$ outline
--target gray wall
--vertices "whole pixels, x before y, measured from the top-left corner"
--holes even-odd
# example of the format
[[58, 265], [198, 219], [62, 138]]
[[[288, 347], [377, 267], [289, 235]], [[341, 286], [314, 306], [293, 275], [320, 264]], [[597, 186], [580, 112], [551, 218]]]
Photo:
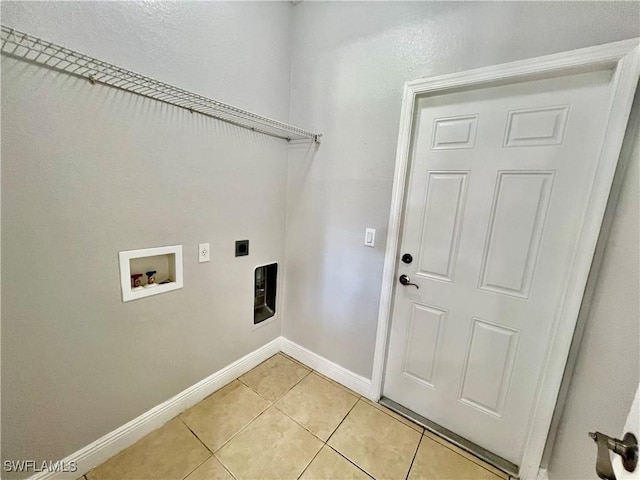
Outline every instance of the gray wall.
[[[287, 145], [284, 141], [256, 134], [215, 120], [3, 56], [2, 61], [2, 459], [60, 460], [281, 334], [280, 320], [253, 330], [253, 268], [260, 263], [284, 260]], [[211, 3], [1, 3], [3, 23], [187, 88], [286, 121], [289, 109], [291, 4]], [[121, 301], [117, 251], [175, 244], [184, 245], [184, 289], [127, 303]], [[234, 239], [251, 239], [250, 256], [234, 259]], [[211, 263], [197, 263], [197, 243], [211, 242]]]
[[[286, 144], [176, 109], [13, 60], [2, 58], [2, 458], [60, 459], [280, 334], [279, 321], [253, 331], [251, 323], [250, 284], [253, 267], [262, 262], [286, 258], [286, 294], [282, 331], [286, 337], [367, 378], [371, 372], [402, 90], [404, 81], [634, 37], [639, 34], [639, 3], [509, 3], [453, 2], [334, 3], [330, 2], [276, 3], [1, 3], [2, 22], [211, 97], [325, 133], [322, 146], [292, 145], [287, 156]], [[626, 286], [631, 290], [628, 250], [637, 244], [637, 160], [624, 182], [620, 211], [603, 266], [601, 301], [595, 302], [584, 340], [551, 468], [554, 479], [577, 467], [565, 460], [586, 426], [576, 421], [597, 405], [585, 401], [608, 371], [593, 366], [597, 339], [614, 331], [626, 338], [617, 323], [610, 328], [600, 319], [611, 319], [605, 298]], [[117, 251], [178, 243], [185, 246], [185, 289], [125, 304], [121, 303], [118, 281]], [[619, 417], [626, 414], [626, 395], [620, 393], [613, 424], [604, 419], [595, 427], [614, 433]], [[234, 260], [231, 243], [238, 238], [251, 238], [251, 256]], [[212, 263], [197, 264], [196, 244], [211, 241]], [[363, 247], [364, 227], [378, 228], [376, 248]], [[631, 387], [624, 378], [613, 383], [622, 393]]]
[[619, 170], [610, 202], [609, 224], [599, 247], [602, 251], [601, 267], [594, 280], [590, 309], [584, 320], [582, 338], [577, 351], [572, 378], [564, 380], [568, 383], [567, 397], [558, 424], [557, 436], [550, 438], [547, 449], [549, 477], [553, 480], [596, 478], [595, 472], [596, 446], [586, 433], [597, 430], [609, 435], [620, 437], [639, 382], [640, 374], [640, 137], [640, 95], [636, 92], [634, 107], [627, 132]]
[[[371, 373], [402, 90], [404, 81], [640, 36], [639, 3], [402, 3], [350, 4], [302, 2], [294, 10], [291, 119], [325, 133], [320, 149], [297, 148], [290, 150], [287, 231], [286, 313], [283, 328], [284, 336], [368, 378]], [[586, 321], [584, 341], [577, 353], [576, 376], [569, 385], [568, 399], [548, 471], [552, 478], [594, 478], [595, 447], [585, 433], [592, 428], [614, 434], [620, 433], [638, 383], [638, 177], [638, 150], [623, 182], [623, 190], [608, 243], [591, 315]], [[630, 352], [631, 374], [612, 373], [612, 365], [620, 352]], [[363, 246], [364, 227], [378, 228], [376, 248]]]
[[[599, 2], [374, 2], [302, 2], [294, 7], [291, 120], [324, 133], [323, 142], [317, 152], [300, 147], [290, 152], [288, 183], [286, 297], [284, 335], [303, 346], [367, 378], [371, 375], [384, 256], [403, 83], [409, 80], [495, 64], [634, 37], [639, 34], [640, 4]], [[363, 245], [365, 226], [378, 229], [375, 249]]]

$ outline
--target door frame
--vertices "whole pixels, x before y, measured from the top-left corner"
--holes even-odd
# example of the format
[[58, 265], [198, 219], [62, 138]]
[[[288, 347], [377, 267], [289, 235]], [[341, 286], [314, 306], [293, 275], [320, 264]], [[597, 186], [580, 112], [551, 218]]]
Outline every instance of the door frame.
[[529, 425], [519, 472], [520, 478], [533, 479], [537, 477], [562, 378], [593, 258], [622, 144], [640, 71], [640, 38], [612, 43], [477, 69], [407, 82], [404, 87], [389, 221], [372, 372], [371, 397], [374, 401], [380, 400], [382, 393], [388, 347], [399, 246], [410, 156], [411, 133], [413, 129], [414, 107], [419, 94], [441, 94], [462, 88], [491, 86], [604, 69], [613, 69], [612, 93], [598, 165], [587, 211], [591, 212], [582, 225], [561, 307], [552, 327], [551, 341], [537, 390], [532, 419]]

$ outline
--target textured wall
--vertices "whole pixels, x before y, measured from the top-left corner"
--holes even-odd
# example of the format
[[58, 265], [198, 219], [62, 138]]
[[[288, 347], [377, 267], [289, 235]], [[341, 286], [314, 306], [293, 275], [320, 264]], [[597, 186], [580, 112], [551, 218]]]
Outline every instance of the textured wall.
[[[326, 134], [319, 149], [298, 148], [290, 150], [287, 213], [287, 288], [284, 336], [368, 378], [371, 374], [403, 82], [410, 80], [635, 37], [640, 34], [639, 3], [569, 2], [478, 2], [346, 3], [304, 2], [294, 8], [291, 119]], [[552, 478], [594, 478], [595, 449], [585, 433], [589, 427], [617, 434], [637, 387], [637, 368], [630, 376], [610, 375], [612, 360], [621, 350], [637, 352], [632, 364], [638, 366], [638, 299], [637, 160], [624, 180], [625, 190], [600, 281], [601, 287], [579, 356], [576, 378], [570, 386], [569, 400], [550, 469]], [[365, 226], [378, 229], [375, 249], [362, 246]]]
[[596, 478], [595, 472], [596, 446], [586, 433], [597, 430], [609, 435], [620, 437], [640, 379], [640, 130], [640, 98], [637, 93], [623, 152], [625, 162], [617, 180], [620, 184], [619, 197], [612, 213], [611, 224], [604, 248], [601, 267], [596, 280], [590, 311], [585, 321], [583, 334], [562, 415], [559, 419], [558, 429], [548, 468], [551, 480]]
[[[244, 130], [189, 112], [2, 56], [2, 459], [56, 460], [74, 452], [281, 334], [279, 320], [253, 330], [253, 268], [260, 263], [284, 260], [287, 142]], [[2, 22], [132, 69], [286, 121], [289, 108], [290, 4], [208, 3], [2, 3]], [[175, 244], [184, 246], [184, 289], [127, 303], [121, 301], [117, 251]], [[250, 256], [234, 259], [234, 239], [251, 239]], [[211, 242], [211, 263], [197, 263], [197, 243]]]
[[87, 1], [17, 2], [3, 0], [1, 10], [3, 24], [43, 38], [188, 90], [267, 116], [286, 121], [289, 114], [291, 34], [292, 6], [286, 2], [156, 2], [141, 1], [111, 2]]
[[[291, 146], [286, 186], [286, 144], [173, 108], [4, 58], [2, 65], [2, 458], [58, 459], [87, 444], [279, 334], [278, 321], [253, 332], [250, 325], [251, 307], [246, 303], [253, 266], [264, 261], [282, 260], [286, 201], [287, 300], [283, 333], [294, 341], [366, 377], [371, 374], [376, 324], [403, 82], [410, 80], [638, 36], [638, 3], [328, 2], [278, 3], [160, 2], [1, 2], [2, 22], [197, 92], [279, 119], [324, 132], [322, 146]], [[185, 289], [123, 305], [120, 300], [117, 260], [118, 250], [177, 243], [185, 244]], [[593, 392], [588, 359], [573, 389], [575, 416], [585, 416], [591, 406], [579, 400]], [[252, 238], [251, 257], [234, 260], [231, 242], [238, 238]], [[568, 424], [556, 448], [561, 452], [582, 433], [583, 425]], [[197, 264], [196, 244], [211, 241], [212, 263]], [[376, 248], [362, 246], [365, 226], [378, 228]], [[617, 289], [616, 262], [603, 277], [607, 289]], [[586, 330], [584, 348], [593, 353], [599, 334]], [[615, 239], [630, 235], [621, 219]], [[560, 452], [551, 467], [553, 475], [565, 456]], [[623, 258], [628, 243], [615, 255]]]
[[[411, 79], [454, 72], [629, 38], [639, 35], [639, 3], [571, 2], [302, 2], [294, 7], [291, 120], [326, 134], [317, 152], [300, 147], [290, 152], [287, 227], [287, 282], [285, 336], [319, 354], [367, 378], [371, 373], [403, 83]], [[365, 226], [378, 229], [375, 249], [363, 246]]]

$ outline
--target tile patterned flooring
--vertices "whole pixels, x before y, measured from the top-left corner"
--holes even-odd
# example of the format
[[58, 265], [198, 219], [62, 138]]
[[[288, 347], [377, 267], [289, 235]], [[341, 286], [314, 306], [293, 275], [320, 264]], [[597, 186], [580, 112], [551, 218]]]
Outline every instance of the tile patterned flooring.
[[133, 445], [87, 473], [83, 480], [132, 480], [155, 479], [165, 480], [270, 479], [377, 479], [508, 480], [508, 476], [389, 410], [366, 399], [282, 354], [277, 354], [205, 399]]

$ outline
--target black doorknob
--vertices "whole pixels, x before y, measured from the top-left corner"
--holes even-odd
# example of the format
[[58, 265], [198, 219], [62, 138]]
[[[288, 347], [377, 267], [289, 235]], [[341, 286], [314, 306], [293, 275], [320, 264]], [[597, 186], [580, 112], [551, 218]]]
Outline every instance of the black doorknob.
[[408, 264], [412, 263], [413, 259], [412, 255], [408, 253], [406, 253], [402, 256], [401, 260], [406, 264]]
[[405, 286], [412, 285], [419, 289], [419, 287], [417, 284], [413, 283], [411, 283], [410, 278], [406, 275], [404, 274], [399, 277], [399, 279], [400, 283]]

